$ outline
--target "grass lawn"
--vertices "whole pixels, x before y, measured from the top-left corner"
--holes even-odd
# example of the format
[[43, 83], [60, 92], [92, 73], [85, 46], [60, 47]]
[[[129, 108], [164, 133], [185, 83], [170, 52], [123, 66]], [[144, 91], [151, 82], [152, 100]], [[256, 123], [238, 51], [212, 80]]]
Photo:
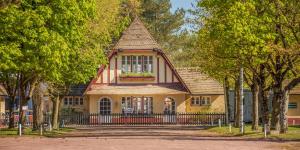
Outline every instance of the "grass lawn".
[[[232, 127], [231, 133], [229, 132], [229, 128], [228, 126], [218, 127], [214, 127], [208, 128], [208, 131], [211, 132], [217, 133], [223, 136], [238, 136], [250, 138], [264, 138], [264, 134], [262, 131], [262, 127], [260, 127], [258, 131], [252, 131], [251, 129], [251, 125], [246, 125], [245, 128], [245, 133], [243, 134], [239, 133], [239, 128]], [[288, 140], [300, 140], [300, 126], [290, 126], [288, 129], [288, 133], [284, 134], [278, 134], [274, 133], [268, 136], [267, 138], [271, 139]]]
[[[58, 130], [54, 130], [50, 132], [51, 131], [44, 131], [42, 136], [51, 137], [64, 134], [65, 133], [75, 130], [76, 129], [70, 128], [62, 128]], [[16, 128], [11, 129], [5, 128], [0, 128], [0, 137], [11, 136], [18, 136], [18, 129]], [[32, 129], [30, 128], [25, 128], [23, 133], [22, 136], [24, 135], [27, 136], [40, 136], [40, 131], [32, 131]]]

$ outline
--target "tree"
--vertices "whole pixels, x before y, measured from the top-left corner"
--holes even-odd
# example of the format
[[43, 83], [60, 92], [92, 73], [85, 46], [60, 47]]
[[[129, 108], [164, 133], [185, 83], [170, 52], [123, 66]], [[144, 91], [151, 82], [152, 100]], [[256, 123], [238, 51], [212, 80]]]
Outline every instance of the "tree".
[[[276, 0], [268, 2], [258, 0], [248, 1], [230, 1], [222, 2], [215, 0], [209, 1], [203, 0], [198, 3], [198, 7], [202, 9], [204, 13], [200, 15], [203, 22], [203, 27], [199, 30], [207, 30], [208, 33], [206, 37], [208, 41], [217, 41], [217, 46], [213, 48], [214, 53], [218, 54], [231, 60], [233, 57], [228, 58], [228, 56], [235, 56], [239, 63], [249, 70], [251, 73], [249, 80], [253, 76], [252, 80], [258, 83], [258, 98], [262, 101], [264, 114], [263, 119], [265, 123], [269, 122], [268, 117], [267, 99], [265, 94], [268, 89], [273, 89], [274, 93], [272, 119], [272, 129], [278, 129], [280, 119], [280, 129], [283, 134], [287, 128], [286, 123], [287, 99], [288, 91], [298, 83], [299, 79], [298, 73], [299, 43], [298, 37], [299, 33], [299, 22], [296, 16], [299, 15], [299, 1], [293, 1]], [[268, 81], [266, 74], [271, 74], [271, 82]], [[289, 81], [284, 87], [283, 85], [284, 81]]]
[[[6, 76], [17, 76], [20, 87], [19, 95], [20, 93], [21, 106], [25, 105], [32, 97], [33, 92], [39, 80], [42, 79], [60, 80], [62, 75], [62, 71], [67, 69], [69, 65], [69, 58], [76, 55], [86, 44], [87, 23], [94, 15], [92, 2], [88, 1], [75, 0], [67, 1], [56, 0], [50, 2], [45, 0], [39, 1], [25, 0], [20, 2], [20, 4], [11, 4], [0, 10], [1, 19], [0, 20], [0, 53], [6, 55], [1, 55], [3, 62], [1, 65], [1, 75]], [[22, 107], [20, 107], [20, 124], [23, 120], [23, 114]], [[2, 78], [1, 82], [7, 82], [6, 78]]]

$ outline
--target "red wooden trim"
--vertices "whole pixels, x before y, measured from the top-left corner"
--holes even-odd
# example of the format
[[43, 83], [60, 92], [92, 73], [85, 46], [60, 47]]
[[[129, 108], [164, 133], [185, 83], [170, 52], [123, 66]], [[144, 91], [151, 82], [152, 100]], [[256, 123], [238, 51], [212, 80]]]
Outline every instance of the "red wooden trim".
[[164, 63], [164, 67], [165, 75], [164, 73], [165, 77], [165, 83], [167, 83], [167, 67], [166, 62]]
[[126, 53], [139, 52], [153, 52], [153, 49], [122, 49], [120, 52]]
[[141, 61], [142, 68], [142, 72], [144, 72], [144, 56], [142, 54], [141, 59], [142, 63]]
[[177, 71], [176, 71], [174, 66], [172, 65], [170, 61], [167, 57], [163, 52], [158, 53], [164, 58], [167, 63], [167, 64], [171, 69], [171, 70], [177, 78], [178, 79], [180, 83], [182, 83], [185, 89], [190, 93], [191, 93], [191, 92], [185, 83], [179, 75]]
[[132, 72], [133, 68], [132, 69], [133, 65], [133, 56], [129, 56], [130, 60], [130, 66], [131, 64], [130, 72]]
[[115, 82], [117, 85], [117, 56], [115, 59], [115, 71], [114, 69]]
[[142, 113], [144, 113], [144, 96], [142, 96], [141, 105], [142, 109], [141, 107]]
[[157, 57], [157, 83], [159, 83], [159, 74], [160, 76], [159, 71], [159, 57]]
[[172, 83], [174, 83], [174, 75], [172, 71]]
[[[103, 69], [104, 70], [106, 65], [100, 65], [102, 66], [98, 69], [97, 76], [91, 80], [89, 84], [85, 90], [85, 92], [84, 92], [85, 94], [88, 90], [92, 90], [91, 89], [92, 84], [95, 84], [97, 80], [98, 77], [99, 79], [99, 76], [102, 72], [102, 75], [103, 75], [102, 71], [103, 73]], [[113, 56], [117, 54], [117, 50], [113, 50], [109, 53], [108, 58], [109, 62]]]
[[110, 61], [107, 66], [107, 76], [108, 74], [107, 81], [108, 85], [110, 82]]

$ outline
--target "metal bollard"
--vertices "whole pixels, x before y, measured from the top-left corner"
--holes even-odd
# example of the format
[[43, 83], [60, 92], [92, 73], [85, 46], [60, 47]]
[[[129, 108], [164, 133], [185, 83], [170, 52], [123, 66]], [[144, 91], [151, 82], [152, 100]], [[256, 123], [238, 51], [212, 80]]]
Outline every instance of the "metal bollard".
[[40, 128], [40, 135], [43, 135], [43, 125], [41, 123]]
[[19, 136], [22, 136], [22, 124], [19, 123]]
[[264, 138], [267, 138], [267, 124], [264, 124]]

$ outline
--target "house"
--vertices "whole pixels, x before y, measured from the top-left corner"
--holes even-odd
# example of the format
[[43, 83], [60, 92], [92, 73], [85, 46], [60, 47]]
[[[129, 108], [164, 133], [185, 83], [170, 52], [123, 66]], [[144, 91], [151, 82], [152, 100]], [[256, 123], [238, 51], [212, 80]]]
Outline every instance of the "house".
[[62, 109], [64, 111], [84, 112], [88, 112], [87, 107], [88, 109], [87, 104], [85, 98], [83, 95], [85, 90], [86, 90], [87, 86], [88, 85], [72, 85], [70, 89], [69, 94], [63, 98], [63, 102]]
[[[296, 124], [300, 125], [300, 107], [299, 109], [300, 101], [300, 84], [298, 85], [290, 91], [289, 96], [288, 110], [287, 114], [288, 118], [289, 125]], [[250, 90], [246, 89], [244, 91], [244, 122], [252, 122], [252, 93]], [[229, 100], [230, 114], [231, 118], [228, 119], [231, 121], [235, 120], [234, 119], [235, 113], [235, 108], [234, 91], [230, 91], [229, 96]], [[269, 98], [269, 107], [270, 113], [272, 110], [272, 93], [270, 93]]]
[[183, 69], [183, 68], [176, 70], [164, 52], [150, 34], [140, 20], [137, 17], [123, 33], [120, 39], [110, 52], [108, 56], [109, 63], [100, 67], [96, 77], [89, 83], [84, 92], [84, 98], [79, 95], [69, 95], [65, 97], [64, 104], [64, 108], [68, 107], [72, 108], [78, 105], [84, 112], [105, 114], [118, 113], [141, 113], [145, 114], [158, 113], [172, 114], [178, 112], [198, 112], [203, 111], [224, 112], [225, 108], [223, 90], [222, 86], [216, 81], [203, 74], [198, 70], [193, 68]]
[[6, 113], [5, 112], [5, 98], [7, 94], [3, 86], [1, 84], [0, 86], [0, 114]]
[[300, 106], [299, 108], [300, 104], [300, 84], [299, 84], [291, 90], [289, 94], [289, 95], [288, 112], [288, 114], [287, 112], [289, 124], [296, 124], [300, 125]]

